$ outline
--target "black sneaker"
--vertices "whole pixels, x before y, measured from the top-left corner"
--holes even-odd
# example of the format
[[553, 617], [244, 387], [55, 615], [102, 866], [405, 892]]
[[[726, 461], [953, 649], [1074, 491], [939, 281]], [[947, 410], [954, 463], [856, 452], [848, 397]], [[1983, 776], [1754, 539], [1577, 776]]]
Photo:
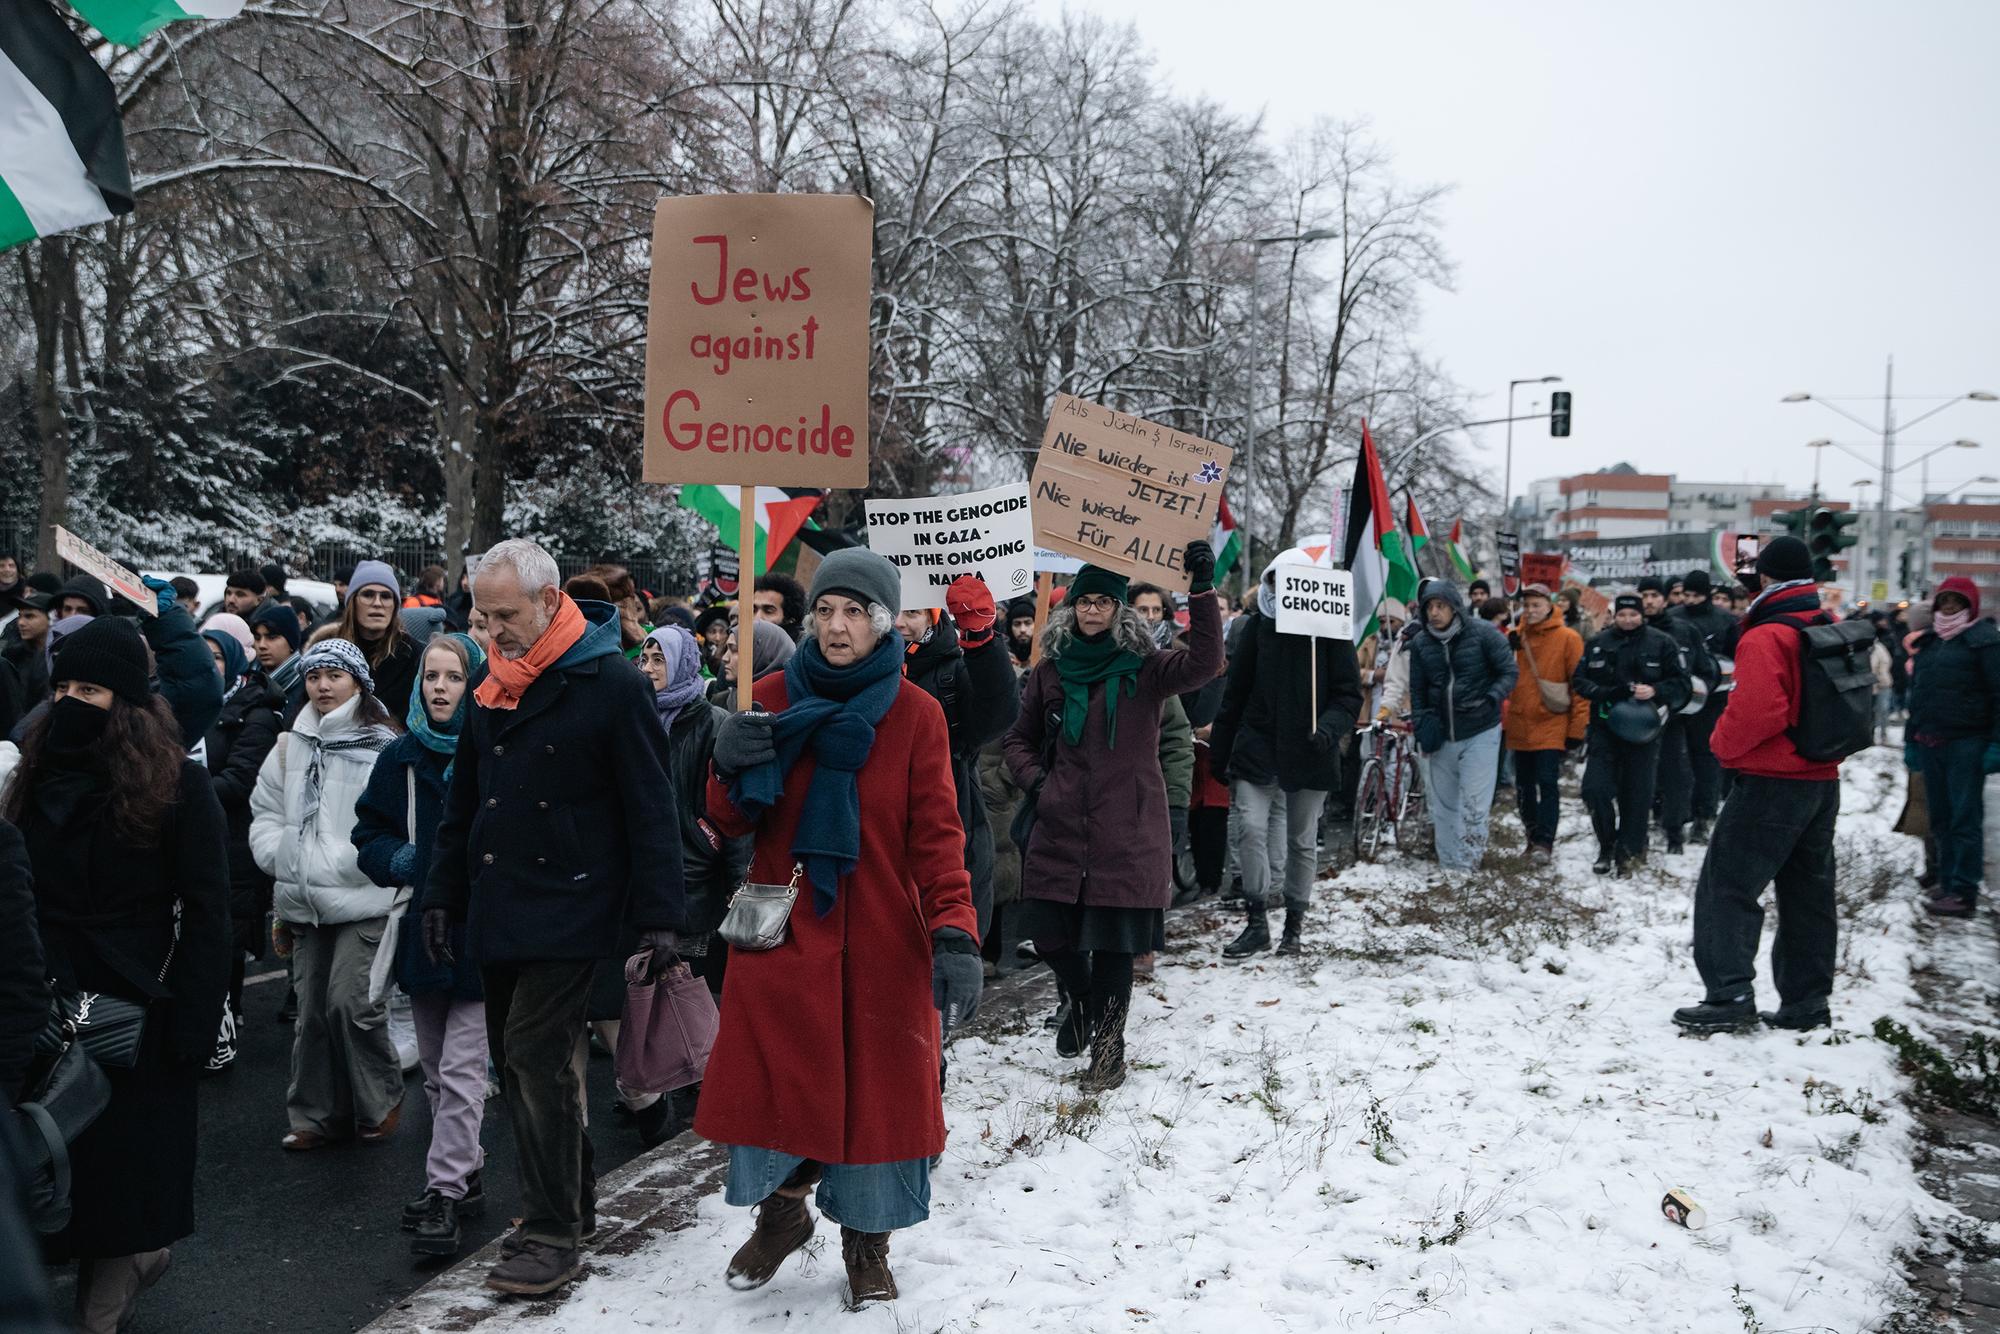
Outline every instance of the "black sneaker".
[[1777, 1011], [1759, 1013], [1762, 1022], [1769, 1027], [1796, 1031], [1807, 1031], [1830, 1026], [1830, 1009], [1823, 1001], [1796, 1007], [1781, 1006]]
[[1609, 850], [1600, 849], [1599, 855], [1593, 865], [1593, 873], [1603, 875], [1610, 873], [1613, 868], [1614, 860]]
[[404, 1205], [401, 1211], [400, 1226], [402, 1231], [415, 1231], [420, 1224], [430, 1213], [435, 1200], [441, 1198], [441, 1193], [433, 1189], [426, 1189], [424, 1193]]
[[413, 1234], [410, 1248], [414, 1254], [422, 1256], [453, 1256], [460, 1250], [462, 1237], [456, 1201], [438, 1192], [432, 1192], [429, 1197], [427, 1212], [411, 1230]]
[[1734, 1001], [1718, 1002], [1705, 1001], [1696, 1005], [1675, 1010], [1672, 1017], [1675, 1024], [1690, 1032], [1709, 1032], [1738, 1031], [1755, 1026], [1760, 1021], [1752, 995], [1746, 995]]
[[498, 1291], [518, 1295], [542, 1295], [565, 1285], [578, 1275], [581, 1268], [576, 1249], [555, 1247], [537, 1240], [522, 1239], [518, 1249], [490, 1270], [486, 1279], [486, 1286]]

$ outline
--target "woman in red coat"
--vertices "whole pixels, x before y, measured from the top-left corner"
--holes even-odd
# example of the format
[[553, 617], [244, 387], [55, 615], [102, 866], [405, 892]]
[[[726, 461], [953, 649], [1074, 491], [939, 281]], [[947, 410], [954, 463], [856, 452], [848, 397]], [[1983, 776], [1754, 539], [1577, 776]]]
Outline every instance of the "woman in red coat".
[[1057, 1034], [1057, 1052], [1068, 1057], [1090, 1048], [1086, 1085], [1098, 1091], [1118, 1086], [1125, 1078], [1124, 1033], [1135, 956], [1163, 946], [1163, 916], [1172, 892], [1172, 847], [1165, 782], [1158, 755], [1161, 710], [1168, 699], [1209, 684], [1224, 668], [1219, 607], [1211, 586], [1215, 561], [1207, 541], [1187, 546], [1183, 563], [1191, 578], [1188, 647], [1156, 651], [1149, 629], [1128, 605], [1128, 580], [1094, 565], [1083, 566], [1045, 630], [1042, 660], [1028, 675], [1016, 724], [1004, 740], [1006, 757], [1016, 781], [1036, 799], [1036, 818], [1024, 853], [1022, 926], [1073, 1002]]
[[817, 1186], [819, 1209], [841, 1226], [851, 1305], [896, 1297], [888, 1262], [888, 1233], [928, 1217], [930, 1160], [944, 1148], [939, 1029], [969, 1019], [977, 1006], [982, 974], [944, 716], [934, 699], [902, 677], [904, 646], [892, 623], [900, 604], [900, 574], [884, 557], [855, 547], [829, 555], [813, 579], [807, 637], [782, 673], [756, 683], [754, 708], [719, 725], [707, 801], [710, 817], [725, 837], [754, 834], [751, 882], [798, 886], [786, 940], [768, 951], [731, 950], [720, 1025], [696, 1115], [696, 1133], [731, 1147], [727, 1202], [760, 1207], [755, 1232], [728, 1266], [727, 1281], [739, 1290], [760, 1287], [814, 1232], [804, 1198]]

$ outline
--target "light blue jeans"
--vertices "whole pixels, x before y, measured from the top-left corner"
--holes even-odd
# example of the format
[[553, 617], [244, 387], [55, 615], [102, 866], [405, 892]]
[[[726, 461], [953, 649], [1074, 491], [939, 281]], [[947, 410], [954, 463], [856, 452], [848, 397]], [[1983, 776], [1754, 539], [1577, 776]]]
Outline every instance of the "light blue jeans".
[[1427, 776], [1429, 799], [1440, 865], [1449, 869], [1466, 870], [1477, 869], [1488, 843], [1488, 818], [1497, 776], [1501, 729], [1497, 724], [1469, 738], [1447, 742], [1429, 757]]
[[[866, 1233], [890, 1232], [927, 1220], [930, 1210], [929, 1158], [917, 1158], [886, 1163], [858, 1165], [824, 1163], [815, 1198], [821, 1212], [838, 1224]], [[761, 1203], [780, 1187], [804, 1159], [771, 1149], [731, 1145], [725, 1203], [742, 1208]]]

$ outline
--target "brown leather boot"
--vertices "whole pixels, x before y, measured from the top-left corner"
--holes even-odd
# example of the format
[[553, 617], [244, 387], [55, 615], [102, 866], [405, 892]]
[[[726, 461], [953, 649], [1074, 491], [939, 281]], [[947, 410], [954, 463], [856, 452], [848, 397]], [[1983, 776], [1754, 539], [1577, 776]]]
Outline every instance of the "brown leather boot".
[[820, 1177], [817, 1163], [803, 1163], [779, 1189], [757, 1206], [756, 1226], [750, 1239], [735, 1253], [726, 1271], [726, 1282], [733, 1290], [746, 1291], [761, 1287], [771, 1279], [785, 1259], [802, 1247], [814, 1233], [814, 1222], [805, 1202]]
[[864, 1303], [895, 1300], [899, 1294], [888, 1261], [890, 1233], [864, 1233], [842, 1226], [842, 1247], [849, 1283], [849, 1309], [859, 1309]]

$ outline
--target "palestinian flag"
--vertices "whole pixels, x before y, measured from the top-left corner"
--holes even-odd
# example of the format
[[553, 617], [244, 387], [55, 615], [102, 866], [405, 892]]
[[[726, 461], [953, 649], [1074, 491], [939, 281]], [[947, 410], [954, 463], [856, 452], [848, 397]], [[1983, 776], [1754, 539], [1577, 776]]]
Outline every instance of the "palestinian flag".
[[1362, 448], [1358, 455], [1345, 526], [1346, 540], [1345, 565], [1354, 575], [1354, 602], [1357, 613], [1366, 611], [1366, 623], [1356, 631], [1356, 643], [1377, 631], [1377, 608], [1385, 597], [1394, 597], [1407, 603], [1414, 598], [1418, 578], [1405, 553], [1401, 535], [1396, 529], [1389, 496], [1373, 439], [1364, 418], [1362, 425]]
[[1405, 528], [1409, 540], [1410, 552], [1413, 562], [1416, 555], [1428, 544], [1430, 537], [1427, 526], [1416, 504], [1413, 493], [1406, 493], [1407, 509]]
[[1224, 497], [1220, 503], [1216, 522], [1212, 527], [1210, 541], [1215, 555], [1216, 565], [1213, 581], [1218, 585], [1227, 577], [1242, 554], [1242, 538], [1227, 501]]
[[[825, 490], [769, 487], [755, 488], [757, 543], [754, 571], [769, 572], [773, 560], [783, 553], [825, 497]], [[734, 549], [740, 542], [740, 513], [738, 501], [742, 488], [733, 486], [689, 485], [682, 485], [678, 504], [698, 514], [719, 529], [721, 541]]]
[[137, 46], [152, 32], [168, 23], [186, 19], [217, 19], [234, 17], [243, 9], [243, 0], [70, 0], [71, 5], [111, 43], [129, 47]]
[[1462, 518], [1455, 521], [1448, 539], [1445, 543], [1445, 550], [1451, 561], [1453, 567], [1463, 579], [1470, 580], [1475, 571], [1463, 553]]
[[47, 0], [5, 0], [0, 5], [0, 251], [29, 240], [99, 223], [133, 210], [134, 201], [120, 114], [112, 82]]

